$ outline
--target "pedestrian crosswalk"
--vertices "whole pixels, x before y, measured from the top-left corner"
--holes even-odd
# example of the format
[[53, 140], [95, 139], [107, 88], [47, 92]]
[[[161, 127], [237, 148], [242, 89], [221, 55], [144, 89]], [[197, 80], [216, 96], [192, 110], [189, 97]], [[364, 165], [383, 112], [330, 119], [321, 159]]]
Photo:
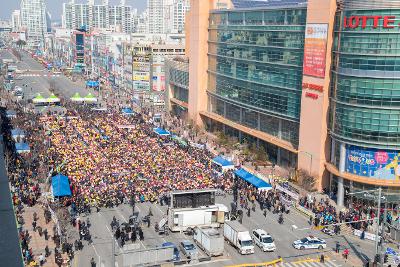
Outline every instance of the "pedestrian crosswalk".
[[334, 260], [325, 260], [325, 262], [320, 262], [317, 260], [302, 260], [304, 261], [286, 262], [279, 266], [286, 267], [338, 267], [343, 266]]
[[27, 74], [20, 74], [19, 77], [59, 77], [62, 75], [58, 74], [37, 74], [29, 73]]

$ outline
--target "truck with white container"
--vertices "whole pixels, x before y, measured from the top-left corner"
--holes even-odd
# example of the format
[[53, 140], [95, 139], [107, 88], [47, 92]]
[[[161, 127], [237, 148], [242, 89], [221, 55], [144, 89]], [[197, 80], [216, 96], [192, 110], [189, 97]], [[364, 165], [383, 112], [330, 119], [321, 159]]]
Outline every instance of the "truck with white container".
[[223, 255], [224, 249], [224, 238], [219, 232], [217, 229], [209, 227], [196, 227], [194, 230], [194, 235], [193, 235], [195, 243], [210, 257]]
[[224, 225], [224, 238], [233, 246], [237, 249], [240, 254], [244, 255], [249, 254], [253, 254], [254, 252], [254, 246], [252, 238], [248, 230], [241, 224], [237, 221], [227, 221]]

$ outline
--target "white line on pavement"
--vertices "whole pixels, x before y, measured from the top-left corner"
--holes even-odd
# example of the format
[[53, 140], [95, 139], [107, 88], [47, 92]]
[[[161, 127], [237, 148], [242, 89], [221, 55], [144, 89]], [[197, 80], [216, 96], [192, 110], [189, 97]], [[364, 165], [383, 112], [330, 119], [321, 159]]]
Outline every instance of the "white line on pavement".
[[98, 261], [100, 265], [101, 262], [101, 258], [96, 249], [94, 245], [92, 243], [93, 250], [94, 248], [95, 253], [98, 257]]

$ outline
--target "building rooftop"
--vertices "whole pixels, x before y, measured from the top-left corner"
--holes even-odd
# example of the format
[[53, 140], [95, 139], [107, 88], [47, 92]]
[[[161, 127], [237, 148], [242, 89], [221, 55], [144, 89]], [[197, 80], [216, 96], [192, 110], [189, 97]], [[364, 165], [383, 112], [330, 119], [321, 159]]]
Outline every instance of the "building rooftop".
[[260, 8], [281, 8], [297, 6], [304, 6], [307, 4], [307, 0], [232, 0], [232, 2], [235, 8], [245, 9]]

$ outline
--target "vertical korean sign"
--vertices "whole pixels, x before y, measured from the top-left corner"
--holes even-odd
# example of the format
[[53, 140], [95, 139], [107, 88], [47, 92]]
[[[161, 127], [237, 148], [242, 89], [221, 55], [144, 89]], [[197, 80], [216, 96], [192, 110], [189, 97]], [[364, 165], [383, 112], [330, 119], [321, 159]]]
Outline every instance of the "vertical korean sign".
[[306, 75], [323, 78], [325, 77], [326, 58], [327, 40], [328, 24], [307, 24], [305, 34], [305, 46], [304, 51], [303, 70], [303, 74]]

